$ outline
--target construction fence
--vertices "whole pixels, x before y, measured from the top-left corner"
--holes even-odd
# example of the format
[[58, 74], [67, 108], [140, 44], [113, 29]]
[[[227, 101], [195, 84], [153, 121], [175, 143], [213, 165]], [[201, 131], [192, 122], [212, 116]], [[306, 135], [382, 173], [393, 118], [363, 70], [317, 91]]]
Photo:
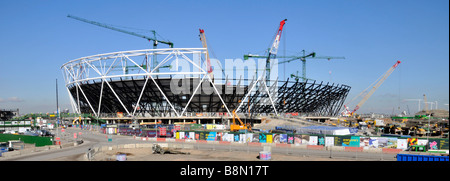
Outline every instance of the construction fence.
[[425, 139], [411, 138], [383, 137], [349, 136], [332, 135], [286, 134], [260, 133], [225, 132], [192, 131], [178, 131], [174, 134], [176, 139], [193, 140], [218, 141], [244, 143], [272, 143], [281, 144], [304, 145], [340, 146], [344, 147], [371, 148], [387, 148], [404, 150], [412, 145], [427, 145], [430, 150], [448, 150], [449, 146], [448, 139], [434, 138]]
[[[176, 125], [157, 126], [151, 129], [118, 127], [112, 128], [107, 128], [107, 127], [99, 129], [100, 132], [106, 134], [116, 134], [149, 138], [174, 138], [178, 140], [195, 140], [232, 142], [241, 143], [273, 143], [280, 144], [305, 145], [339, 146], [353, 148], [362, 148], [366, 149], [373, 148], [378, 148], [399, 149], [404, 150], [412, 145], [427, 145], [430, 150], [449, 150], [449, 139], [437, 138], [413, 138], [397, 137], [375, 136], [334, 135], [324, 134], [315, 134], [293, 133], [282, 134], [276, 133], [260, 133], [238, 132], [227, 132], [220, 130], [216, 130], [213, 128], [207, 131], [193, 131], [202, 127], [200, 124], [196, 125], [188, 125], [187, 127]], [[206, 129], [208, 125], [203, 126]]]

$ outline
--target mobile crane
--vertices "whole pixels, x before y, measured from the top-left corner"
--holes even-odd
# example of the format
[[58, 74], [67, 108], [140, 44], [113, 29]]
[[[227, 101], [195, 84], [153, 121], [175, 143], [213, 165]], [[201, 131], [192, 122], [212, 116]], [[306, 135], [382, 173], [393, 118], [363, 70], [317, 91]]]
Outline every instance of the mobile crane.
[[[349, 111], [350, 116], [354, 116], [353, 115], [371, 96], [375, 91], [397, 67], [401, 62], [402, 61], [397, 61], [393, 66], [389, 68], [387, 72], [385, 73], [378, 79], [367, 88], [354, 98], [348, 103], [344, 105], [345, 108], [348, 113]], [[366, 92], [366, 90], [370, 88], [371, 87], [372, 87], [370, 90], [362, 99], [356, 106], [352, 112], [350, 112], [347, 106], [350, 102], [361, 96], [362, 96], [362, 94]], [[373, 85], [375, 86], [372, 86]]]
[[208, 75], [211, 79], [212, 81], [213, 79], [213, 70], [211, 66], [209, 55], [206, 39], [206, 37], [203, 29], [199, 29], [200, 35], [200, 39], [202, 42], [202, 46], [207, 49], [206, 54], [207, 71]]
[[266, 73], [266, 81], [267, 86], [269, 86], [270, 78], [270, 61], [271, 59], [275, 59], [277, 54], [280, 41], [283, 28], [287, 20], [288, 19], [285, 19], [280, 22], [280, 25], [277, 31], [277, 33], [274, 41], [270, 49], [269, 48], [269, 53], [267, 57], [264, 58], [268, 58], [266, 60], [266, 69], [264, 70]]

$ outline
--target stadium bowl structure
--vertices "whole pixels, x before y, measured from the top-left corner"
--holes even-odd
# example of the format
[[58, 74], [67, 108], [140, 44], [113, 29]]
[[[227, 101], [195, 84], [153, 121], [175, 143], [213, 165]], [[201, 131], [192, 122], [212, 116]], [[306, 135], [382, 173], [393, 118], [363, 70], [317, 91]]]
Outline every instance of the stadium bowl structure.
[[[145, 117], [166, 116], [181, 117], [194, 113], [218, 113], [230, 116], [232, 111], [244, 113], [269, 114], [298, 113], [333, 116], [338, 115], [350, 89], [348, 85], [337, 85], [328, 83], [312, 81], [283, 81], [273, 80], [267, 81], [262, 77], [250, 79], [230, 79], [210, 74], [206, 71], [204, 57], [206, 52], [206, 48], [170, 48], [168, 49], [153, 49], [117, 52], [84, 57], [70, 61], [61, 66], [63, 73], [67, 90], [73, 110], [77, 113], [91, 113], [98, 117], [104, 114], [115, 114], [119, 112], [132, 117]], [[154, 60], [161, 60], [155, 64]], [[146, 65], [156, 65], [151, 67]]]

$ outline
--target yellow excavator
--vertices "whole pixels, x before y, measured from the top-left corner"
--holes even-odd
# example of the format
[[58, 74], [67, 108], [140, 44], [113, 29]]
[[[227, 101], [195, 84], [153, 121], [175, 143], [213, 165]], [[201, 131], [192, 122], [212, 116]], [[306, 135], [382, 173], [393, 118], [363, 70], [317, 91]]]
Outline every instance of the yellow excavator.
[[[249, 131], [251, 130], [251, 126], [250, 123], [244, 124], [240, 119], [236, 113], [234, 109], [232, 112], [233, 120], [232, 124], [230, 124], [230, 131], [232, 132], [236, 132], [242, 130], [249, 130]], [[240, 124], [236, 124], [235, 118], [237, 118]]]

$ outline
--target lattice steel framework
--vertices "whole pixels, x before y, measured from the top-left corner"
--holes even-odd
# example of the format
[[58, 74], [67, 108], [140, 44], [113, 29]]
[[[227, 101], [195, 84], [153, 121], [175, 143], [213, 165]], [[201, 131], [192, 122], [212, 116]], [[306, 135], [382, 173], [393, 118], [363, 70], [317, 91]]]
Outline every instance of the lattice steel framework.
[[[288, 113], [292, 112], [309, 113], [324, 115], [337, 115], [351, 87], [344, 85], [337, 85], [320, 82], [285, 81], [271, 80], [268, 87], [263, 73], [259, 78], [234, 80], [224, 80], [220, 78], [211, 79], [206, 72], [204, 57], [206, 49], [202, 48], [171, 48], [169, 49], [154, 49], [118, 52], [85, 57], [70, 61], [61, 67], [73, 110], [78, 113], [92, 113], [96, 116], [106, 113], [122, 112], [127, 115], [139, 117], [168, 115], [179, 117], [185, 116], [189, 112], [226, 112], [230, 116], [233, 109], [243, 113]], [[155, 67], [148, 67], [145, 65], [152, 65], [153, 54], [165, 58]], [[189, 70], [178, 69], [180, 64], [189, 65]], [[162, 69], [171, 65], [170, 71]], [[232, 81], [234, 85], [221, 83]]]

